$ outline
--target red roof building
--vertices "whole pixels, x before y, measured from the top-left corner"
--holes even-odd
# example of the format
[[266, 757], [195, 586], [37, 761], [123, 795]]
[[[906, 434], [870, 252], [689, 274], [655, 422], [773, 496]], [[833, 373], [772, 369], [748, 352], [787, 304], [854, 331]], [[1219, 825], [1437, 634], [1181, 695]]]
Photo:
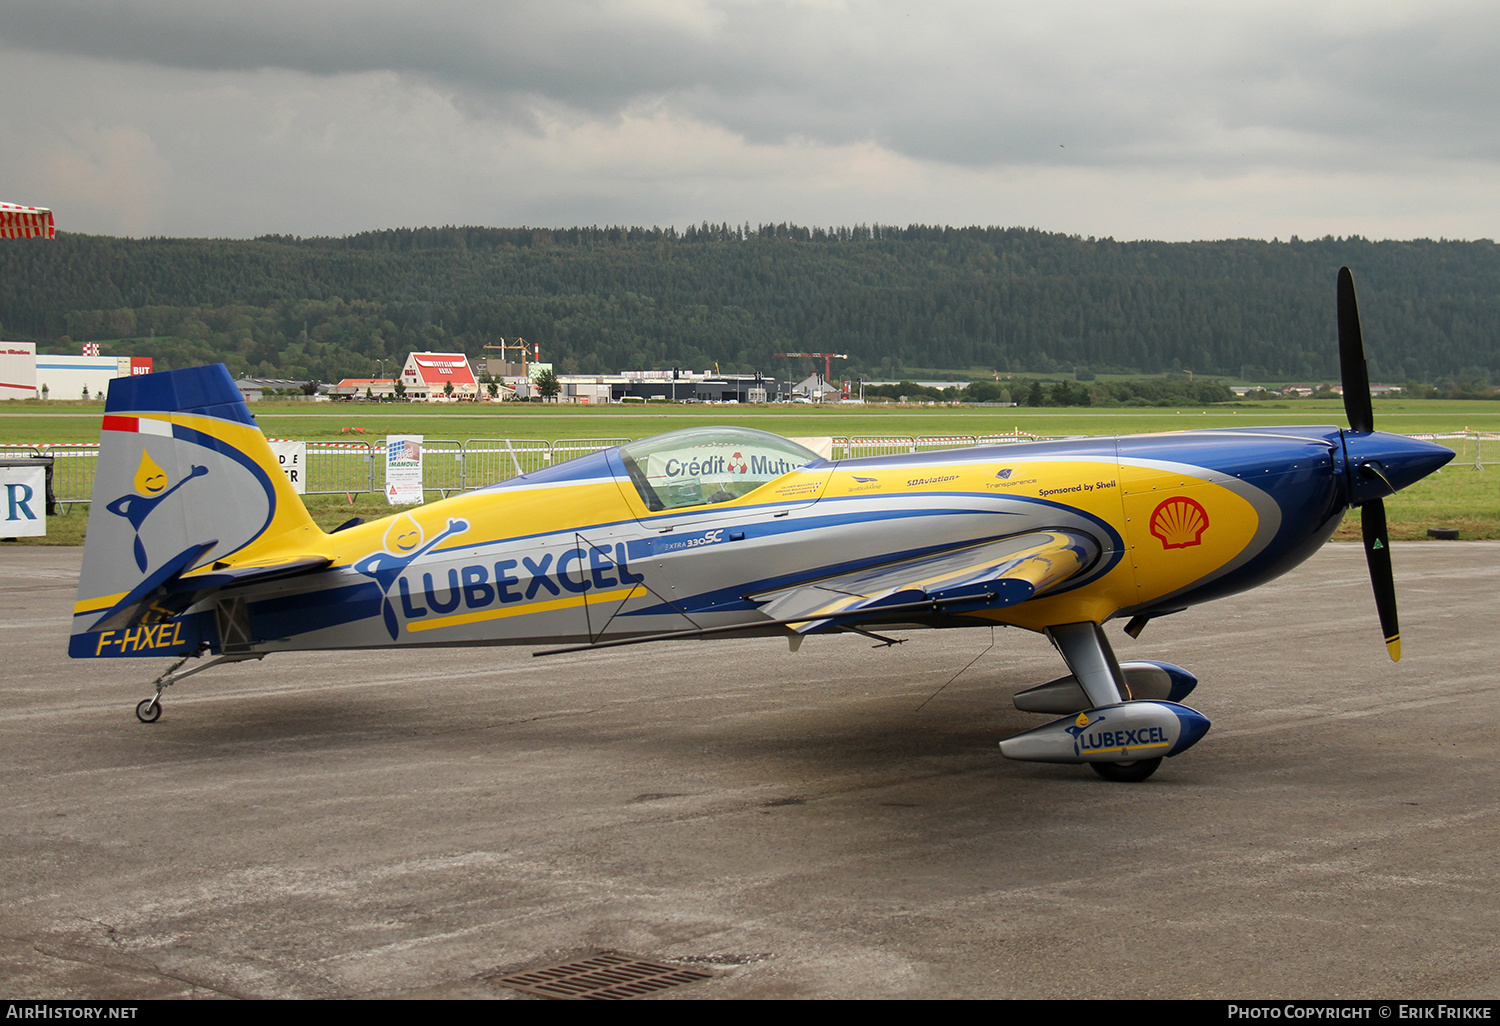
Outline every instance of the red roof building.
[[460, 353], [415, 352], [410, 354], [402, 371], [402, 380], [410, 397], [437, 397], [445, 395], [445, 385], [452, 384], [454, 397], [476, 398], [479, 390], [478, 383], [466, 357]]
[[372, 398], [395, 396], [395, 379], [375, 378], [347, 378], [340, 381], [336, 386], [329, 390], [329, 395], [363, 398], [368, 390]]

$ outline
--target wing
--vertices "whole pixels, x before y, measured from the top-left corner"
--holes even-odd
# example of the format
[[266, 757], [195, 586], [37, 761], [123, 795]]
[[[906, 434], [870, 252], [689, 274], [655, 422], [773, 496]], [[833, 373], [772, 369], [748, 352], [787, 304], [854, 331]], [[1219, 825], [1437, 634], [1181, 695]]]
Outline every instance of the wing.
[[927, 601], [941, 604], [946, 612], [1014, 605], [1047, 593], [1093, 564], [1100, 554], [1099, 544], [1085, 533], [1055, 530], [1029, 533], [924, 555], [750, 596], [752, 600], [763, 603], [759, 610], [775, 621], [791, 622], [794, 629], [805, 634], [835, 618]]
[[835, 621], [846, 626], [876, 619], [883, 615], [953, 613], [1012, 605], [1049, 593], [1096, 562], [1101, 546], [1089, 536], [1076, 531], [1046, 530], [957, 547], [748, 596], [768, 618], [760, 622], [738, 623], [610, 640], [533, 652], [538, 657], [650, 642], [726, 636], [781, 625], [803, 634]]

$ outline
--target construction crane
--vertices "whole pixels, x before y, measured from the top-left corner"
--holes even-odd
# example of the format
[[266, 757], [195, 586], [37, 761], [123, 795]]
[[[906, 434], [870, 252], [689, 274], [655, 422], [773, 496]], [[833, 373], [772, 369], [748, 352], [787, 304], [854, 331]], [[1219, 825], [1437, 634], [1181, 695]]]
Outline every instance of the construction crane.
[[825, 372], [822, 377], [823, 387], [826, 391], [831, 375], [831, 359], [846, 359], [850, 358], [845, 354], [818, 352], [797, 352], [795, 353], [775, 353], [776, 357], [805, 358], [822, 358], [825, 362]]
[[796, 352], [794, 353], [779, 353], [773, 354], [777, 357], [804, 358], [823, 358], [825, 362], [825, 373], [822, 379], [826, 382], [831, 378], [831, 359], [838, 359], [846, 360], [850, 358], [845, 354], [818, 352]]
[[[529, 377], [527, 366], [528, 345], [523, 338], [517, 337], [514, 344], [506, 344], [502, 337], [499, 345], [486, 344], [483, 348], [487, 350], [502, 350], [502, 361], [509, 363], [506, 353], [511, 349], [519, 350], [521, 357], [522, 375]], [[536, 354], [539, 363], [539, 345]]]

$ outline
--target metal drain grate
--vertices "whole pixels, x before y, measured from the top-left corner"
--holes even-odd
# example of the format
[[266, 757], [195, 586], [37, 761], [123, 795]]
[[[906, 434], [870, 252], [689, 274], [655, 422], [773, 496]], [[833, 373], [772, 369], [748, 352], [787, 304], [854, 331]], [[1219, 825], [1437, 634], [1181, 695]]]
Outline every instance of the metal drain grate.
[[600, 954], [591, 957], [502, 977], [491, 977], [491, 983], [550, 998], [584, 1000], [620, 1000], [644, 996], [662, 990], [711, 978], [713, 973], [613, 954]]

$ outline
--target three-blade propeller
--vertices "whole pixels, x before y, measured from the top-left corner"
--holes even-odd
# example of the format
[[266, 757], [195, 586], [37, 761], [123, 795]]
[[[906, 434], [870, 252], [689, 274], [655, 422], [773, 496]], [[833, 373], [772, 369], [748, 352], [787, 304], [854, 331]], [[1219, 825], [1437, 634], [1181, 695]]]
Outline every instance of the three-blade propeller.
[[[1339, 270], [1337, 288], [1338, 332], [1344, 404], [1351, 431], [1365, 433], [1373, 432], [1373, 412], [1366, 360], [1352, 275], [1345, 266]], [[1361, 504], [1361, 522], [1363, 542], [1382, 631], [1392, 660], [1400, 660], [1400, 639], [1395, 590], [1383, 498], [1374, 498]], [[1382, 469], [1373, 461], [1350, 467], [1351, 483], [1354, 475], [1386, 481]]]

